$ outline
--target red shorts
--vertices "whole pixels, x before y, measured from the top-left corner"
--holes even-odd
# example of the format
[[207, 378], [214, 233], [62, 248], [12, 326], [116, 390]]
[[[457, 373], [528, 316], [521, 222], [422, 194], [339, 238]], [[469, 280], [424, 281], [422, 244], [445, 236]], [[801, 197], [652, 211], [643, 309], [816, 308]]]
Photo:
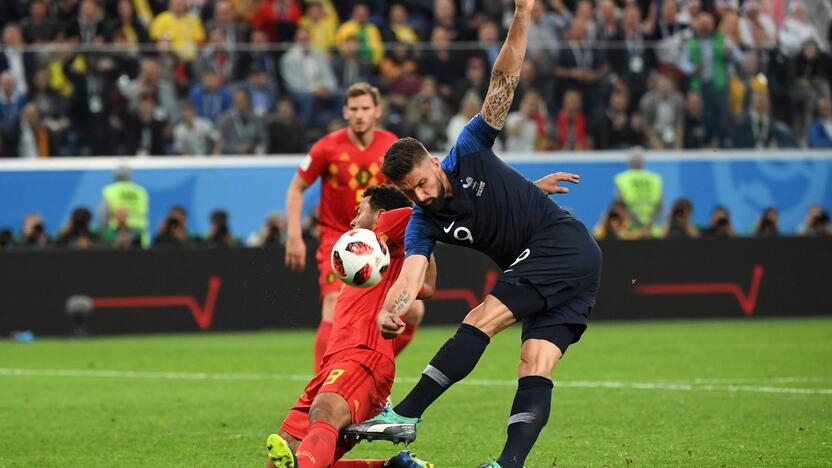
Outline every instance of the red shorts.
[[331, 252], [334, 245], [340, 237], [341, 233], [335, 231], [322, 229], [320, 231], [320, 243], [316, 255], [317, 265], [318, 263], [320, 296], [321, 298], [330, 293], [339, 293], [343, 284], [336, 276], [331, 267]]
[[281, 425], [281, 429], [298, 440], [302, 440], [309, 430], [309, 412], [314, 399], [319, 393], [332, 392], [342, 396], [349, 404], [353, 423], [361, 422], [378, 414], [383, 407], [392, 387], [395, 373], [395, 364], [387, 356], [370, 349], [349, 349], [326, 357], [323, 362], [321, 371], [313, 377]]

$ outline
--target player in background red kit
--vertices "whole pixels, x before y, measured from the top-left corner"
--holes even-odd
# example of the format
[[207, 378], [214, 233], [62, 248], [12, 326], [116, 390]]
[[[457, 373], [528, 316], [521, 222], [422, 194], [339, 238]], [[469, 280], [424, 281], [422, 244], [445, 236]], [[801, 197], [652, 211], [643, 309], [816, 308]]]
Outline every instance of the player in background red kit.
[[[314, 372], [318, 371], [331, 333], [334, 308], [341, 285], [331, 270], [330, 253], [333, 246], [340, 236], [350, 229], [350, 222], [366, 188], [387, 182], [380, 170], [386, 150], [398, 138], [394, 134], [374, 127], [381, 114], [380, 95], [376, 88], [366, 83], [355, 83], [347, 89], [343, 114], [348, 123], [347, 128], [338, 130], [327, 135], [314, 144], [302, 162], [287, 191], [286, 208], [288, 227], [285, 257], [285, 263], [292, 271], [303, 271], [306, 266], [306, 248], [301, 231], [301, 216], [303, 205], [303, 192], [320, 177], [321, 181], [321, 194], [319, 206], [319, 222], [320, 242], [316, 257], [318, 265], [322, 316], [314, 344]], [[424, 305], [420, 302], [411, 308], [410, 315], [404, 319], [409, 324], [398, 343], [403, 347], [412, 337], [424, 311]]]
[[[322, 369], [314, 376], [281, 425], [279, 432], [268, 437], [267, 444], [269, 454], [268, 467], [289, 468], [301, 467], [369, 468], [392, 467], [406, 468], [433, 467], [405, 451], [388, 460], [339, 460], [356, 442], [339, 441], [339, 430], [351, 423], [362, 421], [378, 413], [390, 393], [395, 373], [394, 359], [398, 348], [394, 340], [383, 339], [376, 325], [376, 314], [385, 299], [387, 291], [397, 278], [404, 259], [404, 233], [412, 212], [411, 203], [399, 190], [390, 185], [369, 187], [354, 213], [350, 227], [372, 229], [386, 244], [390, 254], [390, 265], [378, 285], [366, 289], [344, 286], [335, 306], [333, 328], [329, 344], [322, 362]], [[431, 258], [420, 297], [428, 298], [435, 289], [436, 274], [435, 263]]]

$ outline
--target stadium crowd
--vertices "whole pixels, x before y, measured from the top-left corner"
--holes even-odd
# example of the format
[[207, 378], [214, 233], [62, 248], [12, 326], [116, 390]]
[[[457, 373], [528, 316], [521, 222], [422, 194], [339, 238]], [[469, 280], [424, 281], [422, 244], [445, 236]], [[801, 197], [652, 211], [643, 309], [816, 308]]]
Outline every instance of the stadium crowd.
[[[0, 55], [0, 154], [9, 157], [116, 155], [231, 155], [302, 153], [319, 136], [342, 125], [341, 110], [344, 89], [356, 80], [377, 84], [385, 97], [382, 126], [400, 135], [413, 135], [435, 151], [449, 147], [465, 122], [479, 109], [492, 65], [511, 16], [512, 2], [497, 0], [338, 0], [4, 0], [0, 5], [2, 48]], [[509, 151], [619, 149], [639, 145], [654, 149], [832, 147], [830, 28], [832, 5], [826, 0], [543, 0], [535, 3], [522, 82], [500, 144]]]

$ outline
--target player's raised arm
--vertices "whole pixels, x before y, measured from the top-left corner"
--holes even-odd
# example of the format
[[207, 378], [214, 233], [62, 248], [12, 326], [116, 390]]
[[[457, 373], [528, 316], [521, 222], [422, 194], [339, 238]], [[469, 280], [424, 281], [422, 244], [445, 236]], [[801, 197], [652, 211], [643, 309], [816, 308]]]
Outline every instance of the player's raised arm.
[[412, 255], [405, 258], [399, 276], [388, 292], [385, 301], [377, 318], [378, 325], [383, 337], [388, 339], [395, 338], [404, 330], [405, 324], [400, 317], [409, 309], [419, 293], [425, 279], [425, 274], [429, 264], [428, 258], [422, 255]]
[[534, 5], [534, 0], [515, 0], [515, 9], [514, 16], [507, 35], [493, 67], [488, 90], [481, 111], [482, 118], [492, 127], [499, 130], [503, 128], [520, 77], [525, 55], [531, 11]]

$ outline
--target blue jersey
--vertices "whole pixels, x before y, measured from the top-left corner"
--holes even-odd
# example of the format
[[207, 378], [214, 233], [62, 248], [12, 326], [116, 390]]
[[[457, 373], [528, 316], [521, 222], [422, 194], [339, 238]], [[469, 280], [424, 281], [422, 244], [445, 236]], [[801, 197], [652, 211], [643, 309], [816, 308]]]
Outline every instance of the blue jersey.
[[435, 212], [415, 206], [407, 228], [405, 238], [406, 255], [423, 255], [429, 258], [436, 241], [474, 248], [489, 256], [504, 270], [510, 267], [531, 243], [545, 236], [551, 236], [553, 225], [573, 219], [572, 215], [562, 209], [540, 188], [501, 160], [491, 149], [499, 132], [486, 123], [478, 113], [464, 128], [450, 152], [440, 165], [451, 183], [453, 196], [440, 211]]

